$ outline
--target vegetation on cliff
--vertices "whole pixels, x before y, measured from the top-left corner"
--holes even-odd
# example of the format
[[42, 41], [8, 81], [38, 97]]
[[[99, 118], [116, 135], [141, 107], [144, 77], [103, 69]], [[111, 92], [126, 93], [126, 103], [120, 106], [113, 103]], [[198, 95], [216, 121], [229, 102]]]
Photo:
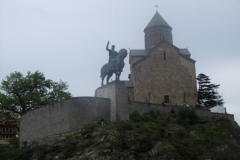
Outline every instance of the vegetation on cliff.
[[0, 157], [7, 160], [8, 159], [18, 160], [23, 159], [53, 159], [84, 160], [91, 160], [95, 159], [100, 160], [153, 160], [157, 159], [172, 160], [203, 160], [207, 159], [216, 160], [238, 160], [240, 156], [240, 130], [239, 126], [224, 118], [218, 117], [211, 117], [199, 118], [194, 111], [188, 108], [182, 108], [178, 114], [173, 109], [169, 114], [163, 114], [157, 111], [151, 111], [143, 115], [136, 112], [132, 113], [129, 121], [119, 121], [102, 126], [101, 122], [93, 124], [86, 125], [84, 129], [60, 136], [56, 137], [49, 137], [41, 141], [32, 143], [31, 145], [23, 144], [19, 149], [17, 141], [9, 146], [0, 146]]

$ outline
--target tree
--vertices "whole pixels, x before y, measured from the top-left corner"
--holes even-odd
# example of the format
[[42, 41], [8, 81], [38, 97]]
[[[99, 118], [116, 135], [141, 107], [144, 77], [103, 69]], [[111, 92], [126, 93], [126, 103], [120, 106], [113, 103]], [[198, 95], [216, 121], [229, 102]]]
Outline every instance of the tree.
[[16, 113], [22, 115], [28, 111], [38, 108], [41, 106], [58, 101], [60, 101], [72, 97], [70, 93], [67, 91], [68, 87], [67, 83], [60, 80], [60, 82], [55, 82], [51, 80], [45, 78], [42, 72], [37, 71], [33, 73], [29, 72], [28, 71], [26, 76], [24, 77], [22, 73], [18, 72], [11, 73], [5, 80], [2, 80], [0, 88], [0, 109], [5, 112], [9, 112]]
[[220, 95], [218, 95], [217, 89], [218, 89], [220, 85], [218, 84], [213, 84], [210, 82], [210, 78], [204, 74], [200, 73], [197, 78], [199, 86], [198, 93], [198, 100], [199, 104], [200, 104], [209, 108], [217, 105], [221, 105], [223, 104], [223, 100]]

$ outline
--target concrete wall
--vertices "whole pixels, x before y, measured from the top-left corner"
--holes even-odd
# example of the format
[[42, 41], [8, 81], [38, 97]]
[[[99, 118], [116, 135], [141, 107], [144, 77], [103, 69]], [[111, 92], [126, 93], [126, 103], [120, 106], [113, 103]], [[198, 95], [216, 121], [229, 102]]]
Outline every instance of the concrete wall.
[[124, 82], [118, 81], [113, 81], [108, 84], [98, 88], [95, 92], [95, 97], [99, 97], [108, 98], [110, 99], [110, 111], [111, 115], [110, 120], [112, 121], [116, 121], [117, 119], [122, 120], [128, 120], [129, 118], [129, 112], [127, 106], [128, 96], [127, 87], [126, 87]]
[[50, 105], [44, 106], [35, 110], [28, 112], [22, 116], [20, 124], [20, 140], [25, 141], [32, 142], [30, 141], [38, 140], [50, 135], [60, 134], [81, 128], [86, 124], [93, 122], [99, 118], [103, 118], [108, 122], [110, 122], [110, 100], [105, 98], [87, 97], [75, 97], [77, 98], [72, 98], [61, 102]]

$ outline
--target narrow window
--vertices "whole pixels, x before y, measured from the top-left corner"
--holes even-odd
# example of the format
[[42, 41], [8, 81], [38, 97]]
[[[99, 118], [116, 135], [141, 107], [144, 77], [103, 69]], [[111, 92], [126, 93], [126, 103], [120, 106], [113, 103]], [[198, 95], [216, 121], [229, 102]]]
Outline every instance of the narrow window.
[[166, 61], [166, 53], [164, 53], [164, 61]]
[[165, 95], [164, 98], [164, 103], [169, 103], [169, 95]]

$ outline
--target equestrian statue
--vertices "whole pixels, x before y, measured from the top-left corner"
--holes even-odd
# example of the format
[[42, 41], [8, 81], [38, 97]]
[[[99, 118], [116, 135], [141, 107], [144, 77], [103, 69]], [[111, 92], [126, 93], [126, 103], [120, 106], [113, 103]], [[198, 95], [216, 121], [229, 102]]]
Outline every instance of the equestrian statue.
[[109, 53], [109, 58], [108, 63], [104, 64], [101, 69], [101, 76], [100, 76], [102, 80], [101, 86], [105, 85], [103, 83], [105, 77], [107, 76], [106, 84], [107, 83], [109, 83], [109, 80], [111, 76], [115, 73], [116, 77], [115, 76], [115, 80], [121, 80], [119, 79], [124, 66], [125, 65], [124, 60], [128, 54], [126, 49], [121, 49], [118, 54], [118, 52], [114, 50], [116, 46], [112, 45], [111, 49], [108, 49], [109, 44], [110, 44], [108, 40], [107, 44], [106, 49]]

